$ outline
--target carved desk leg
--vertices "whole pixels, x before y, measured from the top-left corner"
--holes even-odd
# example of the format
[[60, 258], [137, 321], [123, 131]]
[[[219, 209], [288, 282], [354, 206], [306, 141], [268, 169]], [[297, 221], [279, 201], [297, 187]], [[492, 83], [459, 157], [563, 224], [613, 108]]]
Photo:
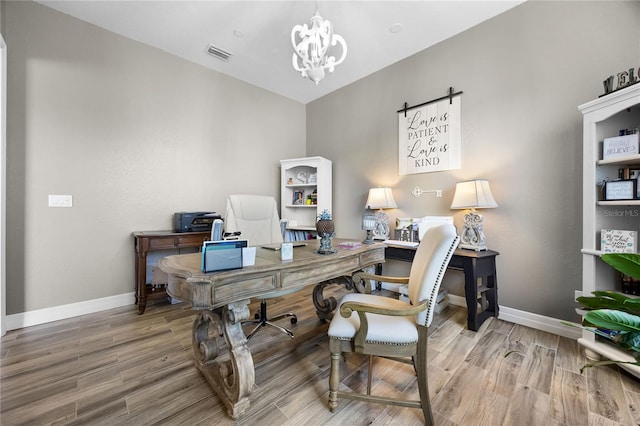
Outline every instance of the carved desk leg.
[[[255, 371], [251, 354], [247, 346], [247, 342], [241, 326], [241, 321], [249, 318], [248, 299], [214, 311], [206, 310], [200, 311], [193, 325], [193, 347], [196, 365], [225, 405], [229, 416], [236, 419], [244, 413], [250, 405], [249, 396], [253, 389], [255, 382]], [[220, 340], [223, 336], [226, 342], [226, 352], [221, 355], [220, 350], [225, 347]]]
[[327, 299], [324, 298], [323, 293], [324, 288], [328, 285], [333, 283], [333, 281], [325, 281], [317, 284], [316, 285], [313, 290], [313, 302], [316, 309], [316, 313], [318, 317], [322, 320], [331, 320], [333, 315], [333, 311], [337, 306], [337, 300], [331, 296]]
[[[361, 283], [362, 280], [354, 280], [353, 278], [354, 274], [351, 276], [341, 276], [329, 281], [325, 281], [317, 284], [313, 290], [313, 302], [316, 309], [317, 317], [323, 320], [331, 320], [333, 313], [337, 306], [337, 301], [334, 297], [324, 298], [323, 291], [326, 286], [330, 284], [339, 284], [344, 285], [347, 290], [361, 293], [365, 293], [365, 287]], [[363, 271], [370, 273], [374, 273], [376, 271], [375, 266], [372, 266], [363, 268]]]

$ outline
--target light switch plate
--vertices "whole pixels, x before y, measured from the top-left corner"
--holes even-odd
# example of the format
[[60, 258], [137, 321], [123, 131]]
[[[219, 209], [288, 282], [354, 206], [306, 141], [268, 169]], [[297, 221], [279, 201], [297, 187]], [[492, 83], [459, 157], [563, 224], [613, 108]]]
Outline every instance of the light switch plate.
[[48, 206], [51, 207], [72, 207], [72, 196], [70, 195], [49, 195], [48, 198]]

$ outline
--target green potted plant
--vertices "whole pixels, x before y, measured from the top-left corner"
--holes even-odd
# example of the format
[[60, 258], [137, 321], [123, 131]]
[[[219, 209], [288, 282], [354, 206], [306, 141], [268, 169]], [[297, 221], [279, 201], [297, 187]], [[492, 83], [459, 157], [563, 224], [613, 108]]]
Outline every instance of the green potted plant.
[[[614, 291], [594, 291], [592, 296], [583, 296], [576, 299], [587, 311], [583, 319], [582, 328], [592, 332], [610, 341], [617, 346], [632, 355], [635, 361], [606, 360], [585, 365], [582, 369], [594, 366], [612, 364], [631, 364], [640, 366], [640, 298], [630, 297]], [[628, 253], [608, 253], [601, 256], [602, 260], [621, 273], [635, 279], [640, 279], [640, 254]], [[577, 325], [572, 323], [564, 323], [570, 325]]]

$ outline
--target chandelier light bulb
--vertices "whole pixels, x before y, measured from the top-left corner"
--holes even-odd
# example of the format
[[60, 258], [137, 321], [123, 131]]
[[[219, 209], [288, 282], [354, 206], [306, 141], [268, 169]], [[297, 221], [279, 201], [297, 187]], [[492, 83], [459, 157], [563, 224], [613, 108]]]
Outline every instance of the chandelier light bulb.
[[[331, 22], [322, 18], [317, 10], [311, 19], [311, 29], [307, 24], [294, 26], [291, 33], [292, 44], [294, 48], [294, 52], [292, 56], [292, 63], [295, 70], [301, 73], [302, 78], [308, 78], [313, 81], [316, 85], [325, 77], [327, 69], [331, 73], [334, 71], [335, 67], [343, 62], [347, 53], [347, 47], [344, 39], [340, 36], [333, 33], [333, 26]], [[329, 48], [337, 45], [339, 43], [342, 49], [342, 54], [338, 60], [334, 56], [328, 55]]]

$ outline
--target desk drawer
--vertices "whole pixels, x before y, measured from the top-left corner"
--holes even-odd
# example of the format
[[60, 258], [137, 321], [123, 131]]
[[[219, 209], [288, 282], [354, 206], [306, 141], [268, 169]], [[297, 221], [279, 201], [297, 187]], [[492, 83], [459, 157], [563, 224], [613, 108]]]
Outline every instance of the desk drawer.
[[149, 250], [171, 249], [176, 247], [176, 239], [172, 236], [167, 236], [165, 237], [149, 238]]
[[349, 275], [360, 268], [360, 264], [358, 258], [345, 259], [337, 263], [323, 266], [317, 266], [291, 272], [284, 272], [281, 276], [282, 288], [300, 287], [301, 286], [317, 283], [335, 278], [344, 275]]
[[387, 246], [385, 252], [386, 259], [391, 259], [412, 262], [415, 256], [416, 250], [408, 248], [400, 248], [391, 246]]
[[214, 290], [214, 299], [212, 304], [216, 306], [245, 298], [252, 298], [258, 295], [264, 294], [272, 289], [276, 290], [275, 276], [267, 276], [265, 277], [259, 277], [240, 281], [230, 282], [224, 285], [216, 286]]
[[385, 262], [385, 253], [384, 249], [374, 251], [370, 252], [364, 253], [360, 256], [360, 262], [361, 266], [367, 266]]
[[202, 245], [204, 241], [206, 241], [209, 239], [207, 237], [200, 235], [186, 235], [184, 236], [176, 236], [175, 241], [176, 247], [198, 247]]

